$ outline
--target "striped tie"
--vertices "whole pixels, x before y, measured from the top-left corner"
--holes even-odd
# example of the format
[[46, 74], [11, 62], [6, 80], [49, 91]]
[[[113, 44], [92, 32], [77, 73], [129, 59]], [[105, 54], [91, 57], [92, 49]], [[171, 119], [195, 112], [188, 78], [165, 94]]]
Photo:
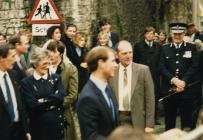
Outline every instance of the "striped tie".
[[126, 91], [123, 99], [123, 106], [125, 110], [129, 110], [129, 96], [127, 90], [125, 88], [127, 87], [128, 81], [127, 74], [127, 70], [125, 67], [124, 72], [124, 91]]

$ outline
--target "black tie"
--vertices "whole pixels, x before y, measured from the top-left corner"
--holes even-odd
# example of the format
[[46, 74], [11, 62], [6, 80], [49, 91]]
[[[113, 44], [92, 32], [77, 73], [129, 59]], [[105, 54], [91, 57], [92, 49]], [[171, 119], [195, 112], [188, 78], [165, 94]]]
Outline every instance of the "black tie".
[[6, 78], [7, 74], [6, 74], [2, 77], [4, 77], [5, 86], [6, 88], [7, 98], [8, 102], [7, 100], [7, 106], [9, 113], [10, 116], [12, 121], [13, 121], [15, 117], [13, 103], [12, 101], [10, 89]]
[[112, 114], [113, 119], [115, 122], [115, 110], [113, 102], [110, 95], [111, 92], [110, 87], [107, 86], [105, 90], [105, 92], [107, 95], [110, 105], [109, 107], [110, 107]]
[[152, 41], [149, 41], [149, 47], [152, 47]]
[[180, 48], [180, 44], [178, 43], [176, 43], [176, 49], [179, 49]]

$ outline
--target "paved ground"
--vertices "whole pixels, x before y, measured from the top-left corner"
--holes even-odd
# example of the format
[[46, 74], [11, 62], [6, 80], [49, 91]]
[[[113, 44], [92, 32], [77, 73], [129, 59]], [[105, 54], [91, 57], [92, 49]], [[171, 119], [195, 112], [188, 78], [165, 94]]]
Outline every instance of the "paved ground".
[[[161, 133], [165, 131], [164, 121], [164, 117], [160, 117], [158, 121], [162, 124], [160, 125], [155, 125], [155, 133]], [[176, 128], [180, 128], [180, 117], [177, 117], [176, 124]]]
[[[159, 113], [158, 122], [160, 122], [160, 125], [155, 125], [155, 133], [161, 133], [165, 131], [164, 119], [163, 114], [163, 108], [162, 104], [159, 104]], [[178, 116], [176, 120], [176, 128], [180, 128], [180, 117]]]

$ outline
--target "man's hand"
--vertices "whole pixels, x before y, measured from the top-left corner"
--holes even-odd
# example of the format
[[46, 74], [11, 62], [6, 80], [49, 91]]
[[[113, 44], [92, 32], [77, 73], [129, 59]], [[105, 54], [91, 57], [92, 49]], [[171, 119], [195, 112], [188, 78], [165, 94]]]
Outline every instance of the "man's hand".
[[177, 86], [176, 84], [177, 88], [176, 86], [176, 92], [179, 93], [184, 91], [185, 87], [185, 82], [181, 80], [179, 80]]
[[88, 64], [84, 62], [80, 64], [81, 67], [85, 68], [89, 67], [86, 65]]
[[31, 140], [31, 137], [30, 133], [26, 133], [26, 136], [27, 140]]
[[171, 84], [173, 84], [178, 87], [179, 85], [179, 87], [183, 87], [184, 89], [185, 85], [185, 82], [184, 81], [179, 79], [179, 78], [178, 78], [175, 77], [171, 79]]
[[176, 92], [179, 93], [184, 91], [186, 83], [185, 85], [185, 81], [179, 79], [175, 77], [173, 79], [172, 77], [171, 84], [174, 84], [176, 87]]
[[154, 128], [146, 127], [145, 130], [146, 133], [150, 133], [154, 131]]
[[178, 85], [175, 85], [180, 88], [185, 88], [185, 84], [186, 85], [184, 81], [183, 80], [179, 80], [178, 83]]
[[176, 87], [176, 93], [179, 93], [184, 91], [184, 88]]

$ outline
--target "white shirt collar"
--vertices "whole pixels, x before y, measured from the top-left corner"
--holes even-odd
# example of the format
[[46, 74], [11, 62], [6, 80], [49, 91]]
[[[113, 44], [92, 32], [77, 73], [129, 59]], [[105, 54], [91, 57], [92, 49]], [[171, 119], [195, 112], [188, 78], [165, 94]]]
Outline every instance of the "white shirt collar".
[[95, 84], [103, 93], [105, 91], [107, 84], [107, 82], [105, 82], [99, 79], [91, 74], [90, 76], [90, 80], [95, 83]]
[[111, 37], [111, 32], [110, 33], [109, 31], [108, 36]]
[[49, 68], [50, 73], [54, 73], [52, 74], [56, 73], [58, 66], [59, 65], [51, 65]]
[[38, 80], [42, 78], [42, 79], [46, 80], [48, 77], [48, 73], [42, 76], [41, 76], [35, 71], [34, 70], [33, 77], [37, 80]]
[[20, 62], [20, 57], [18, 56], [16, 56], [16, 62]]
[[[149, 41], [145, 39], [146, 44], [149, 45], [151, 47], [153, 45], [153, 41]], [[152, 43], [150, 44], [150, 43]], [[151, 45], [151, 46], [150, 45]]]
[[6, 72], [0, 70], [0, 79], [2, 79], [5, 74], [8, 74], [7, 70]]
[[132, 63], [131, 63], [126, 67], [124, 67], [120, 62], [119, 64], [119, 68], [122, 70], [127, 69], [128, 72], [131, 68], [132, 66]]
[[179, 43], [174, 43], [174, 45], [176, 48], [180, 48], [183, 43], [182, 41], [181, 43], [177, 44]]

